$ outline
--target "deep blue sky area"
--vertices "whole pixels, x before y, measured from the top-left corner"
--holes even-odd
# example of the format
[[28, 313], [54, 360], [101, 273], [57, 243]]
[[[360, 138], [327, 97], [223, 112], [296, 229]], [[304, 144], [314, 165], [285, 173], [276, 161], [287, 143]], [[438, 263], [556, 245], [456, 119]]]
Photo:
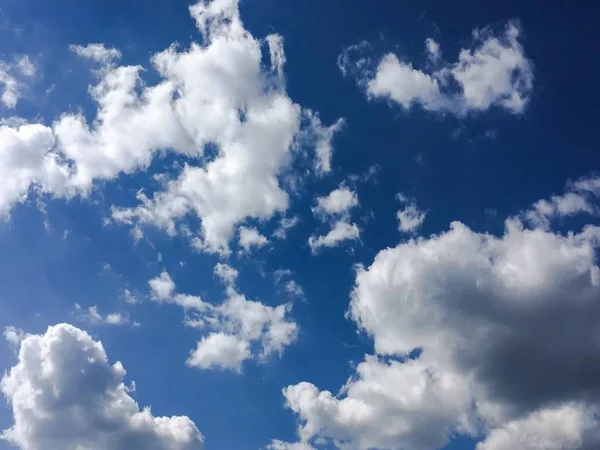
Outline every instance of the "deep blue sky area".
[[[476, 1], [372, 2], [329, 0], [242, 0], [241, 21], [256, 39], [276, 32], [284, 38], [287, 93], [294, 102], [318, 112], [324, 125], [345, 117], [345, 126], [335, 135], [332, 173], [324, 177], [309, 176], [291, 198], [288, 216], [299, 215], [300, 223], [289, 231], [288, 237], [245, 256], [233, 252], [227, 262], [239, 271], [238, 289], [248, 297], [273, 306], [286, 301], [286, 293], [274, 272], [289, 268], [305, 296], [293, 302], [292, 315], [299, 327], [298, 338], [278, 356], [245, 362], [242, 373], [186, 367], [184, 363], [201, 332], [184, 326], [182, 309], [150, 300], [148, 281], [167, 269], [181, 293], [195, 294], [212, 303], [224, 299], [222, 284], [212, 275], [220, 256], [191, 250], [186, 239], [149, 227], [143, 240], [134, 244], [129, 227], [104, 223], [113, 205], [134, 206], [136, 191], [145, 186], [147, 193], [160, 188], [151, 175], [173, 170], [171, 156], [155, 159], [147, 170], [99, 183], [89, 197], [67, 200], [34, 195], [12, 209], [10, 219], [0, 224], [0, 326], [15, 326], [29, 333], [43, 333], [48, 326], [69, 321], [103, 342], [110, 361], [121, 361], [127, 371], [126, 381], [136, 381], [135, 400], [159, 416], [188, 415], [204, 435], [206, 450], [246, 450], [264, 448], [273, 439], [296, 441], [297, 419], [285, 406], [282, 388], [305, 380], [336, 395], [365, 355], [373, 353], [373, 341], [346, 316], [357, 264], [370, 265], [379, 251], [412, 237], [398, 233], [396, 193], [402, 192], [415, 199], [427, 215], [419, 234], [424, 237], [446, 231], [452, 221], [460, 221], [478, 232], [502, 233], [505, 218], [519, 213], [539, 199], [562, 193], [568, 181], [600, 171], [597, 103], [600, 98], [599, 2], [529, 1], [484, 2]], [[0, 59], [10, 60], [14, 54], [28, 54], [39, 71], [15, 110], [1, 110], [2, 118], [17, 116], [49, 125], [63, 113], [81, 111], [92, 121], [96, 109], [87, 87], [95, 80], [88, 64], [69, 51], [69, 45], [98, 42], [122, 50], [122, 64], [140, 64], [148, 69], [141, 76], [150, 84], [159, 79], [148, 59], [176, 42], [182, 48], [201, 39], [188, 12], [188, 0], [78, 0], [0, 0]], [[462, 117], [428, 112], [417, 106], [408, 111], [386, 99], [368, 99], [352, 77], [343, 77], [336, 60], [344, 48], [367, 40], [379, 57], [390, 51], [421, 69], [426, 63], [423, 43], [428, 36], [437, 40], [447, 61], [455, 61], [460, 50], [472, 44], [472, 30], [488, 26], [501, 31], [509, 19], [521, 23], [520, 41], [534, 68], [535, 80], [528, 104], [522, 114], [509, 114], [497, 107]], [[312, 254], [307, 241], [315, 229], [326, 230], [310, 210], [318, 196], [325, 196], [343, 182], [351, 184], [359, 195], [360, 207], [351, 214], [361, 230], [360, 241]], [[140, 327], [86, 323], [73, 311], [76, 302], [85, 308], [96, 304], [102, 314], [119, 310], [140, 323]], [[12, 348], [1, 345], [0, 366], [6, 371], [17, 362]], [[445, 449], [473, 450], [477, 440], [458, 436]], [[0, 429], [10, 428], [13, 418], [8, 404], [0, 409]], [[369, 181], [348, 182], [350, 174], [364, 176], [373, 165], [378, 169]], [[249, 220], [268, 235], [278, 224]], [[123, 302], [125, 288], [142, 301], [135, 306]]]

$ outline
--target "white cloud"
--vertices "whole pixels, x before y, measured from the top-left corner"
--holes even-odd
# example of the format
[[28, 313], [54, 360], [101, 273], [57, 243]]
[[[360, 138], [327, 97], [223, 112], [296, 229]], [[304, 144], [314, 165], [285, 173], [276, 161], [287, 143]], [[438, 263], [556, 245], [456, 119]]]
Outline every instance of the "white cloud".
[[281, 219], [277, 228], [273, 233], [273, 237], [279, 239], [286, 239], [288, 231], [296, 226], [301, 220], [296, 216], [292, 217], [284, 217]]
[[[328, 439], [352, 448], [406, 448], [423, 449], [444, 447], [450, 436], [457, 433], [488, 437], [479, 450], [518, 448], [563, 448], [545, 442], [565, 443], [566, 448], [596, 448], [598, 431], [594, 418], [600, 372], [600, 329], [597, 318], [600, 313], [600, 269], [597, 264], [597, 253], [600, 246], [600, 227], [589, 224], [579, 231], [563, 233], [535, 225], [529, 227], [517, 217], [507, 218], [503, 236], [476, 232], [460, 222], [453, 222], [448, 231], [426, 238], [412, 239], [379, 252], [370, 266], [358, 268], [348, 314], [373, 340], [376, 354], [399, 359], [411, 354], [415, 359], [384, 361], [369, 355], [337, 396], [304, 382], [284, 389], [288, 405], [300, 418], [299, 441], [309, 444], [316, 439]], [[562, 426], [551, 425], [564, 419]]]
[[384, 449], [399, 448], [426, 450], [443, 447], [448, 438], [447, 429], [467, 419], [463, 410], [469, 407], [468, 389], [459, 377], [426, 367], [418, 360], [405, 363], [394, 362], [384, 363], [371, 356], [356, 367], [357, 375], [348, 381], [344, 387], [341, 399], [326, 391], [322, 391], [308, 382], [287, 387], [283, 391], [288, 407], [299, 416], [301, 423], [299, 431], [300, 442], [306, 444], [317, 435], [336, 442], [336, 448], [344, 448], [343, 442], [350, 448], [363, 449], [380, 448]]
[[529, 210], [524, 213], [524, 218], [534, 225], [541, 227], [548, 228], [552, 220], [558, 218], [566, 218], [580, 214], [598, 215], [599, 209], [594, 203], [595, 197], [600, 196], [600, 177], [585, 177], [573, 183], [569, 183], [564, 194], [551, 196], [550, 199], [543, 199], [536, 202]]
[[206, 369], [219, 368], [223, 370], [232, 370], [237, 372], [241, 372], [241, 364], [246, 360], [252, 358], [249, 343], [237, 336], [230, 335], [223, 333], [212, 333], [198, 341], [196, 349], [192, 351], [186, 363], [188, 366]]
[[338, 246], [341, 242], [349, 240], [357, 240], [360, 236], [360, 231], [356, 224], [350, 222], [350, 211], [359, 205], [359, 201], [356, 192], [341, 184], [338, 188], [332, 191], [326, 196], [317, 198], [316, 204], [312, 209], [313, 214], [320, 219], [332, 223], [332, 228], [327, 234], [318, 236], [314, 235], [310, 236], [308, 242], [313, 254], [317, 253], [320, 248], [325, 247], [330, 248]]
[[317, 204], [312, 209], [313, 214], [319, 217], [335, 215], [345, 215], [353, 208], [359, 205], [358, 197], [356, 193], [345, 186], [341, 186], [333, 191], [326, 196], [317, 198], [316, 202]]
[[35, 76], [37, 71], [37, 70], [35, 65], [26, 54], [17, 59], [16, 63], [18, 68], [22, 74], [26, 77], [30, 78]]
[[134, 294], [127, 289], [124, 289], [123, 294], [122, 292], [122, 297], [125, 302], [131, 304], [137, 304], [138, 300]]
[[348, 240], [358, 240], [360, 237], [360, 231], [356, 225], [357, 224], [350, 224], [341, 220], [336, 222], [332, 229], [325, 235], [316, 236], [314, 235], [310, 237], [308, 242], [313, 254], [323, 247], [330, 248], [336, 247], [341, 243]]
[[575, 191], [582, 192], [586, 192], [591, 193], [597, 196], [600, 196], [600, 176], [591, 176], [589, 177], [585, 177], [573, 183], [572, 184], [571, 189]]
[[3, 335], [4, 337], [9, 344], [15, 348], [19, 347], [21, 342], [26, 336], [25, 332], [21, 329], [17, 328], [13, 326], [7, 326], [4, 328]]
[[191, 327], [211, 332], [199, 341], [195, 350], [191, 353], [186, 365], [206, 369], [213, 368], [240, 371], [242, 362], [248, 359], [266, 358], [274, 354], [279, 354], [296, 339], [298, 328], [296, 323], [290, 320], [291, 302], [274, 307], [265, 305], [259, 301], [250, 300], [238, 292], [235, 284], [238, 274], [237, 270], [223, 263], [218, 263], [214, 270], [215, 275], [221, 279], [225, 285], [226, 298], [221, 304], [215, 305], [205, 302], [196, 296], [175, 293], [175, 286], [170, 276], [165, 271], [155, 280], [159, 280], [159, 285], [166, 285], [169, 289], [163, 289], [161, 298], [154, 292], [153, 297], [162, 302], [176, 304], [186, 309], [185, 325]]
[[243, 226], [239, 228], [239, 243], [245, 253], [249, 253], [253, 247], [259, 248], [264, 246], [268, 244], [269, 242], [267, 238], [258, 232], [258, 230], [254, 227], [251, 228]]
[[441, 58], [441, 52], [440, 45], [435, 40], [431, 38], [427, 38], [425, 41], [425, 44], [428, 55], [431, 61], [435, 63], [439, 61]]
[[104, 65], [110, 64], [110, 63], [121, 58], [121, 53], [118, 49], [112, 48], [108, 48], [102, 43], [90, 43], [85, 46], [77, 45], [71, 45], [69, 49], [82, 58], [90, 59]]
[[74, 313], [77, 319], [94, 324], [105, 324], [117, 326], [126, 325], [130, 323], [129, 317], [120, 313], [114, 312], [115, 313], [110, 313], [104, 316], [98, 311], [98, 307], [94, 305], [84, 309], [76, 302]]
[[159, 276], [149, 281], [149, 285], [151, 289], [153, 297], [154, 298], [159, 301], [163, 301], [171, 297], [175, 289], [175, 284], [169, 274], [164, 270]]
[[[263, 67], [263, 40], [256, 39], [244, 29], [239, 13], [238, 1], [218, 1], [209, 3], [202, 1], [190, 7], [190, 12], [203, 36], [203, 44], [192, 43], [189, 49], [180, 50], [174, 45], [152, 57], [152, 62], [161, 79], [157, 84], [146, 83], [140, 78], [144, 70], [141, 66], [119, 66], [116, 61], [121, 53], [102, 44], [71, 47], [78, 55], [98, 61], [104, 65], [96, 73], [100, 81], [89, 89], [98, 111], [92, 121], [79, 114], [65, 113], [50, 126], [25, 124], [18, 127], [2, 126], [0, 145], [10, 156], [0, 158], [0, 212], [6, 215], [15, 203], [22, 201], [32, 192], [50, 194], [56, 197], [87, 196], [97, 180], [114, 180], [117, 176], [146, 169], [157, 153], [167, 151], [191, 157], [177, 178], [165, 183], [165, 189], [148, 198], [140, 191], [138, 205], [131, 208], [113, 208], [113, 220], [132, 225], [139, 240], [142, 225], [158, 226], [171, 234], [177, 234], [176, 223], [189, 214], [195, 214], [200, 220], [200, 228], [192, 241], [198, 249], [227, 254], [228, 244], [239, 223], [248, 218], [265, 220], [288, 209], [288, 193], [281, 187], [279, 177], [290, 168], [302, 129], [303, 110], [287, 96], [282, 69], [285, 58], [280, 36], [267, 37], [273, 67]], [[3, 169], [19, 176], [2, 177]], [[309, 123], [310, 132], [315, 135], [319, 130]], [[211, 155], [204, 154], [208, 145]]]
[[[501, 35], [495, 37], [489, 29], [473, 30], [473, 48], [462, 48], [455, 63], [442, 63], [440, 46], [430, 38], [425, 43], [430, 60], [435, 60], [437, 68], [431, 72], [417, 69], [409, 62], [401, 61], [395, 54], [389, 53], [380, 60], [374, 71], [371, 66], [371, 58], [363, 56], [368, 49], [368, 44], [350, 47], [343, 52], [338, 61], [343, 73], [355, 76], [359, 85], [363, 86], [370, 98], [378, 97], [391, 100], [399, 104], [406, 110], [417, 104], [427, 111], [436, 111], [464, 116], [471, 112], [483, 112], [495, 105], [515, 114], [523, 112], [531, 94], [534, 79], [532, 63], [526, 57], [519, 38], [521, 32], [518, 24], [510, 21]], [[458, 85], [457, 92], [452, 86]]]
[[554, 408], [549, 408], [538, 411], [522, 419], [509, 422], [500, 428], [492, 431], [485, 441], [477, 445], [477, 450], [583, 450], [597, 448], [600, 444], [600, 434], [597, 427], [597, 420], [593, 416], [599, 412], [591, 410], [582, 404], [569, 404]]
[[102, 343], [93, 340], [87, 333], [70, 325], [63, 324], [48, 328], [44, 335], [28, 335], [21, 343], [17, 364], [2, 379], [1, 388], [12, 409], [14, 425], [4, 432], [1, 438], [23, 450], [54, 449], [75, 450], [89, 448], [100, 450], [150, 449], [165, 450], [198, 450], [203, 448], [203, 438], [195, 425], [187, 416], [167, 417], [154, 417], [148, 407], [140, 411], [136, 402], [131, 398], [123, 381], [126, 371], [120, 362], [110, 365]]
[[6, 108], [15, 108], [21, 95], [20, 83], [18, 81], [11, 72], [12, 67], [7, 63], [0, 61], [0, 84], [2, 88], [0, 99], [3, 104]]
[[331, 172], [331, 165], [333, 154], [333, 149], [332, 142], [334, 135], [340, 131], [345, 126], [345, 119], [338, 119], [337, 122], [330, 126], [324, 126], [321, 121], [318, 115], [311, 112], [308, 113], [308, 118], [311, 123], [310, 128], [311, 137], [315, 142], [315, 160], [314, 165], [315, 171], [319, 174], [325, 174]]
[[125, 316], [120, 313], [110, 313], [105, 317], [105, 321], [107, 324], [114, 325], [123, 325], [129, 323], [129, 319]]
[[284, 287], [285, 291], [293, 296], [301, 298], [305, 297], [304, 296], [304, 292], [301, 286], [294, 280], [288, 280], [284, 285]]
[[420, 210], [417, 206], [416, 202], [399, 193], [397, 196], [399, 202], [405, 206], [397, 212], [397, 218], [399, 222], [399, 231], [406, 233], [413, 233], [420, 228], [426, 217], [427, 212]]
[[287, 269], [279, 269], [274, 272], [274, 276], [276, 284], [282, 284], [283, 288], [285, 292], [295, 297], [302, 298], [304, 297], [304, 292], [301, 286], [294, 280], [289, 278], [293, 276], [293, 271]]
[[202, 301], [200, 297], [182, 294], [175, 294], [175, 284], [168, 272], [162, 271], [158, 277], [154, 278], [149, 281], [149, 286], [151, 290], [151, 300], [160, 303], [175, 304], [185, 309], [195, 309], [200, 311], [204, 311], [210, 306]]
[[214, 274], [222, 280], [225, 284], [229, 286], [233, 286], [237, 279], [238, 275], [238, 271], [234, 268], [226, 264], [221, 263], [217, 263], [214, 268]]

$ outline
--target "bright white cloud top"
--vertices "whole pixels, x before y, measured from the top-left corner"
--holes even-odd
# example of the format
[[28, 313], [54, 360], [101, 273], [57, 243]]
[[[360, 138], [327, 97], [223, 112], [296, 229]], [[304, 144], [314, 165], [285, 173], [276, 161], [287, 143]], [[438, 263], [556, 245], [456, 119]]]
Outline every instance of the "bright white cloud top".
[[2, 438], [23, 450], [55, 449], [76, 450], [91, 448], [100, 450], [135, 449], [177, 450], [202, 450], [204, 438], [195, 425], [187, 416], [169, 417], [154, 417], [149, 408], [141, 409], [129, 393], [129, 388], [124, 384], [125, 370], [120, 362], [110, 364], [102, 344], [93, 340], [86, 332], [69, 325], [61, 324], [50, 328], [42, 335], [30, 335], [22, 338], [17, 363], [2, 379], [1, 388], [13, 411], [14, 425], [3, 433]]

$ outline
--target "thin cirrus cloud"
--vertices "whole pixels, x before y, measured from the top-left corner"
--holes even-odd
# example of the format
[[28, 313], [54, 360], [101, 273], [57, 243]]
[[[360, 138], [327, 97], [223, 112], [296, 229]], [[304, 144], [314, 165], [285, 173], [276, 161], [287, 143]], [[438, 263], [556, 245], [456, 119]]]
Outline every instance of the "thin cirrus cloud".
[[[483, 438], [477, 450], [540, 449], [592, 449], [600, 444], [596, 427], [598, 388], [598, 325], [600, 289], [600, 269], [595, 261], [600, 242], [600, 228], [591, 221], [579, 232], [561, 232], [553, 228], [553, 219], [578, 216], [589, 219], [589, 208], [558, 208], [546, 216], [548, 223], [529, 222], [528, 217], [540, 210], [539, 201], [527, 211], [506, 219], [504, 235], [498, 236], [477, 232], [460, 222], [453, 222], [448, 230], [428, 238], [413, 239], [378, 253], [370, 267], [358, 267], [348, 314], [360, 329], [373, 338], [375, 354], [366, 356], [338, 396], [303, 381], [282, 390], [289, 408], [299, 416], [298, 443], [310, 447], [319, 439], [358, 448], [410, 448], [420, 450], [444, 447], [453, 433]], [[592, 191], [598, 179], [591, 177], [568, 185], [566, 195], [551, 198], [565, 198], [572, 189]], [[293, 448], [278, 440], [271, 448]], [[586, 200], [598, 204], [593, 193]]]
[[386, 99], [399, 105], [407, 111], [417, 104], [426, 111], [445, 113], [463, 117], [469, 114], [487, 111], [492, 107], [498, 107], [510, 113], [518, 114], [524, 111], [532, 92], [534, 80], [533, 64], [526, 56], [520, 40], [521, 30], [519, 23], [511, 20], [505, 27], [504, 32], [495, 35], [490, 28], [472, 30], [473, 45], [460, 50], [457, 61], [451, 63], [443, 61], [441, 46], [430, 37], [425, 43], [428, 60], [435, 67], [430, 70], [415, 68], [411, 62], [403, 60], [393, 53], [386, 54], [378, 61], [374, 61], [370, 45], [366, 42], [346, 48], [338, 57], [338, 65], [344, 76], [352, 76], [365, 91], [368, 97]]

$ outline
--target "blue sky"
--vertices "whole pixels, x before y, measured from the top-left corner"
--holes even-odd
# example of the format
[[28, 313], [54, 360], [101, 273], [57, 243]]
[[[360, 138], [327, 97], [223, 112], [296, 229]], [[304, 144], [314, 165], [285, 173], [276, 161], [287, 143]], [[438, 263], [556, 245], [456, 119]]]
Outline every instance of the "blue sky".
[[592, 2], [532, 4], [428, 1], [419, 4], [256, 0], [94, 2], [27, 0], [0, 4], [0, 318], [7, 344], [0, 347], [5, 405], [0, 409], [1, 449], [248, 449], [301, 450], [324, 448], [428, 450], [591, 449], [599, 445], [600, 305], [599, 138], [595, 116], [600, 60], [594, 58], [600, 7]]

